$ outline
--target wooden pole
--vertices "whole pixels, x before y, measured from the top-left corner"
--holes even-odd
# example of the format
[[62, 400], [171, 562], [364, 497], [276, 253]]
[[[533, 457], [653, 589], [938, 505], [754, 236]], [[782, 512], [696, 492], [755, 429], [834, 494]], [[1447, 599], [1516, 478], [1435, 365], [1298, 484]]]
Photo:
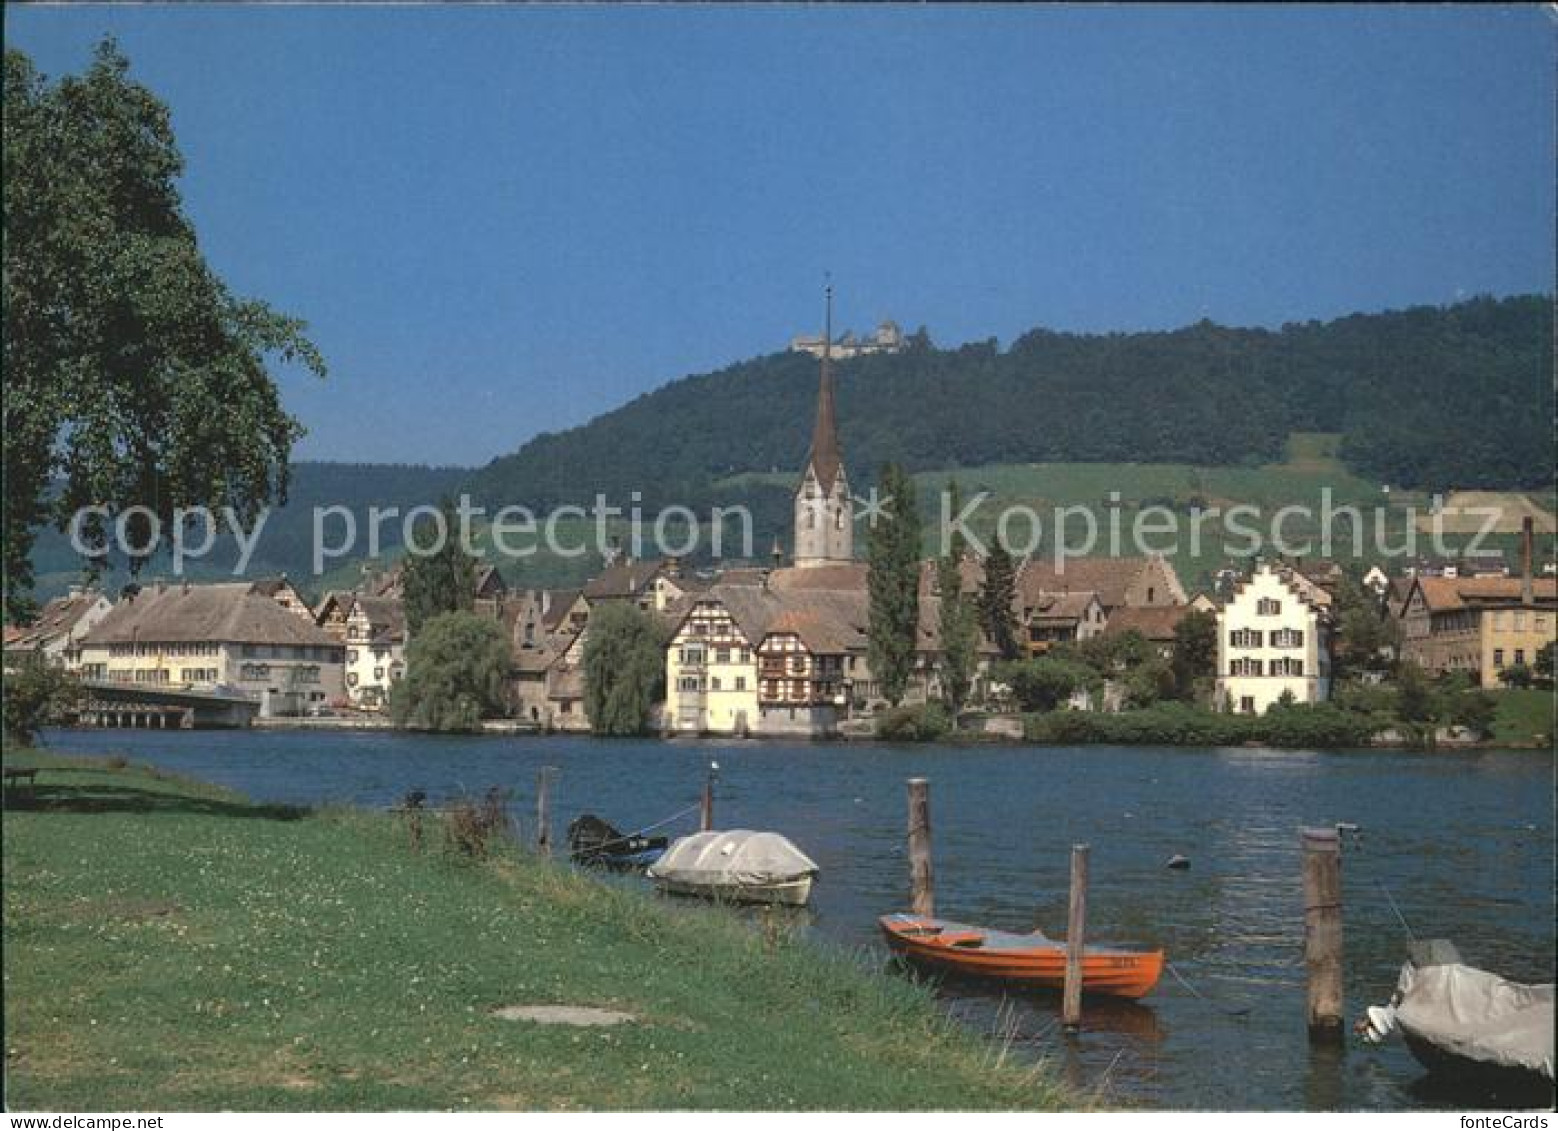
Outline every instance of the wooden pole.
[[552, 855], [549, 794], [550, 783], [556, 767], [542, 766], [537, 774], [537, 852], [546, 858]]
[[1071, 854], [1066, 959], [1062, 1006], [1062, 1024], [1066, 1029], [1075, 1030], [1080, 1026], [1082, 1012], [1083, 962], [1086, 928], [1086, 911], [1089, 868], [1089, 846], [1085, 844], [1073, 845]]
[[934, 917], [934, 879], [932, 866], [931, 833], [927, 780], [922, 778], [908, 779], [908, 849], [910, 864], [911, 891], [910, 910], [915, 916]]
[[706, 774], [701, 800], [700, 825], [702, 831], [709, 831], [713, 830], [714, 794], [714, 772], [711, 768]]
[[1309, 1035], [1312, 1042], [1336, 1043], [1344, 1039], [1342, 897], [1340, 865], [1340, 838], [1336, 829], [1301, 829], [1305, 938], [1305, 960], [1308, 980], [1307, 1017]]

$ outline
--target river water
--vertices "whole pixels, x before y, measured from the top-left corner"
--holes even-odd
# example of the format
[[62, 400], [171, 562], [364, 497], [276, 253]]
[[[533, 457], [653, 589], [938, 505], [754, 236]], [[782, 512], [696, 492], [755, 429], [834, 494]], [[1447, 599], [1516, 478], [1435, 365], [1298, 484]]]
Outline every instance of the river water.
[[[961, 747], [430, 736], [256, 730], [235, 732], [69, 731], [47, 736], [54, 750], [125, 755], [279, 802], [390, 805], [414, 787], [436, 799], [495, 785], [515, 790], [515, 816], [529, 823], [537, 768], [557, 765], [552, 807], [558, 840], [572, 815], [593, 810], [624, 829], [641, 827], [696, 804], [707, 765], [719, 761], [715, 825], [783, 831], [822, 866], [806, 927], [828, 941], [883, 954], [874, 920], [907, 903], [906, 778], [930, 779], [937, 908], [948, 919], [1064, 935], [1070, 845], [1092, 845], [1088, 927], [1092, 941], [1160, 945], [1190, 988], [1169, 976], [1142, 1003], [1093, 1003], [1078, 1037], [1058, 1033], [1058, 1000], [951, 984], [939, 991], [953, 1013], [979, 1031], [1010, 1036], [1014, 1055], [1043, 1058], [1058, 1074], [1112, 1103], [1171, 1108], [1303, 1109], [1485, 1106], [1505, 1099], [1432, 1090], [1402, 1046], [1312, 1052], [1306, 1039], [1298, 829], [1306, 825], [1357, 824], [1343, 851], [1348, 1018], [1390, 995], [1408, 938], [1390, 898], [1417, 936], [1453, 938], [1468, 961], [1525, 982], [1554, 980], [1554, 764], [1550, 752], [1483, 751], [1429, 756], [1391, 751], [1311, 752], [1223, 749]], [[1192, 858], [1188, 871], [1164, 869], [1174, 852]], [[695, 815], [667, 831], [692, 831]]]

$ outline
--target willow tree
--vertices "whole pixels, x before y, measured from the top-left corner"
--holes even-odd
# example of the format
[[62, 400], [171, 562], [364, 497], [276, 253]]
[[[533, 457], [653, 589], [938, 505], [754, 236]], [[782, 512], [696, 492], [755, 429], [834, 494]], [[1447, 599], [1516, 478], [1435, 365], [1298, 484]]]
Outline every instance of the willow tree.
[[82, 525], [89, 542], [101, 546], [109, 523], [122, 516], [129, 545], [144, 547], [155, 528], [167, 529], [179, 507], [231, 508], [235, 520], [247, 523], [270, 501], [285, 502], [290, 451], [303, 429], [283, 408], [268, 363], [299, 363], [322, 377], [326, 367], [300, 322], [258, 301], [235, 298], [206, 262], [177, 190], [184, 165], [164, 102], [129, 77], [129, 63], [111, 39], [102, 41], [85, 73], [49, 82], [20, 51], [6, 51], [4, 83], [4, 569], [7, 606], [18, 613], [30, 605], [32, 547], [37, 528], [51, 521], [63, 529], [79, 507], [106, 506]]
[[625, 600], [601, 603], [590, 616], [582, 649], [582, 667], [585, 709], [593, 732], [601, 736], [629, 736], [646, 734], [652, 726], [655, 705], [664, 699], [666, 672], [666, 652], [670, 634], [659, 619]]

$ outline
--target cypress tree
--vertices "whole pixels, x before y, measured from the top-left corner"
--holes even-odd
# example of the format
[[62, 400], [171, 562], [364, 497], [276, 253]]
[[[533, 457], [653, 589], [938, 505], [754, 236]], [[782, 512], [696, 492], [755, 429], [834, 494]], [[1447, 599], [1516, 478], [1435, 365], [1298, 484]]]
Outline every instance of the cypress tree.
[[879, 476], [879, 490], [883, 496], [882, 515], [874, 520], [868, 534], [870, 624], [869, 629], [869, 662], [884, 697], [894, 707], [902, 701], [913, 669], [919, 613], [918, 598], [921, 525], [913, 482], [896, 464], [887, 463]]
[[[960, 565], [967, 547], [961, 533], [954, 527], [945, 556], [937, 561], [937, 574], [939, 605], [939, 631], [941, 652], [939, 664], [942, 696], [955, 722], [966, 702], [977, 666], [978, 624], [974, 600], [963, 595]], [[958, 492], [955, 482], [948, 482], [952, 514], [960, 510]]]
[[978, 602], [978, 610], [980, 625], [986, 635], [999, 650], [1003, 660], [1014, 660], [1020, 658], [1022, 652], [1016, 614], [1014, 610], [1016, 587], [1016, 566], [1011, 556], [998, 534], [992, 538], [992, 543], [984, 564], [984, 579]]

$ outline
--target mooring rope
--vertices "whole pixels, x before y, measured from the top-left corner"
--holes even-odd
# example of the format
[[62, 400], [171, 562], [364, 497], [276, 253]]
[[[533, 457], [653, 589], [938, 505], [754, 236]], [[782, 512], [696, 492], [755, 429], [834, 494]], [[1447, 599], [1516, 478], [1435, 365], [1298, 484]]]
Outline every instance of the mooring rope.
[[635, 839], [679, 820], [700, 810], [702, 804], [694, 804], [658, 822], [641, 828], [637, 831], [603, 841], [587, 850], [597, 852], [614, 845], [631, 843]]

